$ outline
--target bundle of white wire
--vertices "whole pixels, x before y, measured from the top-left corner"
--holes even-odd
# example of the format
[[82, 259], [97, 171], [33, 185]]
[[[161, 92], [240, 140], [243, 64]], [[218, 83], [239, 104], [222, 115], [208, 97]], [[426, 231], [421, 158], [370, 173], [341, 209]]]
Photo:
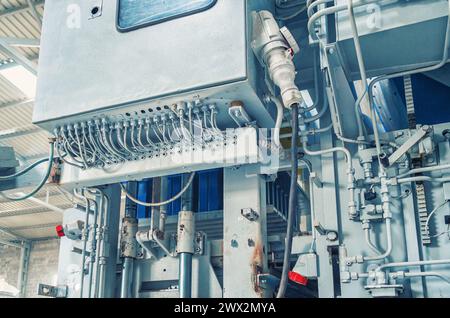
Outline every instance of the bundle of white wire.
[[68, 164], [84, 169], [95, 167], [104, 167], [122, 162], [136, 160], [161, 155], [174, 149], [176, 145], [202, 146], [206, 143], [217, 141], [224, 141], [225, 135], [219, 128], [217, 124], [217, 117], [218, 111], [215, 105], [194, 107], [188, 103], [188, 107], [178, 107], [171, 109], [167, 109], [154, 115], [125, 120], [118, 122], [112, 122], [105, 118], [60, 127], [53, 132], [57, 137], [56, 150], [58, 155]]

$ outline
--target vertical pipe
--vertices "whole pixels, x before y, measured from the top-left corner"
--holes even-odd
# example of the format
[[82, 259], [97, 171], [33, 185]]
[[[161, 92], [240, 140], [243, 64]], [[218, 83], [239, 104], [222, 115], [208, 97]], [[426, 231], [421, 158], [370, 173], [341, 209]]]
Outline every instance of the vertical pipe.
[[179, 286], [180, 298], [191, 298], [192, 282], [192, 257], [194, 253], [194, 242], [195, 230], [194, 213], [189, 211], [182, 211], [179, 213], [178, 230], [178, 238], [177, 251], [179, 254]]
[[107, 208], [105, 226], [105, 232], [104, 249], [102, 261], [103, 264], [102, 269], [103, 271], [100, 290], [100, 297], [105, 298], [116, 298], [116, 290], [120, 282], [117, 282], [117, 256], [119, 251], [117, 247], [118, 245], [120, 229], [119, 230], [120, 222], [121, 190], [120, 184], [107, 185], [104, 190], [107, 201]]
[[[161, 177], [160, 202], [163, 202], [167, 200], [168, 182], [168, 178], [166, 177]], [[159, 230], [163, 233], [165, 232], [165, 225], [167, 213], [167, 205], [164, 205], [160, 207], [160, 209]]]
[[89, 199], [85, 197], [86, 207], [85, 213], [86, 213], [84, 226], [83, 235], [83, 245], [81, 259], [82, 257], [81, 263], [80, 284], [80, 298], [83, 298], [84, 287], [85, 267], [86, 252], [88, 239], [89, 239], [89, 223], [90, 205], [90, 201]]
[[131, 294], [130, 289], [131, 291], [131, 283], [130, 276], [131, 278], [132, 271], [134, 264], [134, 259], [125, 256], [123, 264], [122, 279], [121, 290], [120, 297], [123, 298], [129, 298]]
[[106, 252], [106, 246], [108, 233], [109, 215], [108, 210], [110, 207], [109, 200], [108, 196], [104, 195], [103, 216], [103, 223], [101, 228], [102, 230], [102, 238], [100, 243], [99, 256], [99, 261], [98, 265], [99, 269], [98, 278], [98, 292], [97, 296], [100, 298], [104, 298], [104, 294], [105, 282], [104, 284], [105, 276], [105, 269], [107, 261]]
[[[90, 256], [89, 271], [89, 279], [88, 294], [88, 298], [91, 298], [92, 294], [92, 289], [94, 274], [94, 266], [96, 258], [97, 239], [96, 234], [97, 236], [98, 215], [99, 209], [99, 205], [96, 201], [99, 198], [95, 198], [97, 199], [93, 200], [94, 206], [94, 214], [93, 219], [94, 219], [91, 244]], [[101, 203], [100, 203], [101, 206], [103, 204]]]
[[97, 234], [97, 243], [95, 259], [96, 267], [95, 271], [94, 290], [94, 298], [99, 298], [99, 291], [101, 280], [101, 267], [103, 267], [101, 260], [103, 253], [104, 231], [105, 216], [107, 203], [107, 199], [102, 190], [98, 190], [100, 197], [99, 212], [100, 210], [99, 218], [99, 222]]
[[[178, 238], [177, 251], [179, 254], [179, 286], [180, 298], [191, 298], [192, 292], [192, 257], [194, 253], [195, 220], [195, 216], [193, 212], [193, 188], [191, 185], [188, 190], [182, 195], [182, 208], [179, 214], [178, 225]], [[186, 184], [188, 176], [183, 174], [183, 184]]]
[[[121, 281], [121, 298], [127, 298], [131, 297], [131, 288], [132, 282], [129, 277], [132, 277], [132, 273], [134, 265], [134, 258], [129, 256], [125, 256], [123, 261], [123, 265]], [[131, 219], [135, 219], [137, 215], [137, 204], [127, 198], [125, 209], [125, 219], [127, 218]], [[137, 197], [137, 182], [128, 182], [126, 190], [132, 197]], [[131, 239], [135, 239], [135, 235], [132, 235]]]
[[179, 288], [180, 298], [191, 298], [192, 284], [192, 254], [188, 253], [180, 253], [179, 272]]

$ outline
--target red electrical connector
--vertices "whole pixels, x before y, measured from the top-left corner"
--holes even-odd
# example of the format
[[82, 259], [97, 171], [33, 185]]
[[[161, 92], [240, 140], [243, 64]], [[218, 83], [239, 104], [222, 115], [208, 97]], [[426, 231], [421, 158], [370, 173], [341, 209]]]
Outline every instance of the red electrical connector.
[[64, 231], [64, 227], [62, 225], [58, 225], [57, 227], [56, 225], [56, 230], [58, 237], [64, 237], [65, 235]]
[[289, 276], [288, 276], [290, 280], [301, 285], [306, 286], [307, 286], [308, 280], [308, 278], [301, 275], [301, 274], [291, 271], [290, 273], [289, 271]]

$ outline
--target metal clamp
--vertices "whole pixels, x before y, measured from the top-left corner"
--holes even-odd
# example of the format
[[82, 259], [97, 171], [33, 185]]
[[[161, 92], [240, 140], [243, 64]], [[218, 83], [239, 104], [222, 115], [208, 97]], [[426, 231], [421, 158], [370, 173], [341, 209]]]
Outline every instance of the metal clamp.
[[66, 286], [57, 286], [57, 287], [49, 285], [43, 284], [39, 284], [38, 287], [38, 295], [41, 296], [56, 298], [66, 298], [68, 293], [68, 287]]
[[315, 230], [322, 236], [326, 236], [326, 239], [331, 242], [334, 242], [338, 240], [339, 236], [338, 237], [338, 232], [333, 230], [328, 230], [323, 227], [320, 222], [316, 221], [314, 225]]
[[259, 216], [259, 214], [251, 208], [243, 208], [245, 209], [241, 209], [241, 215], [247, 219], [252, 222], [258, 220]]

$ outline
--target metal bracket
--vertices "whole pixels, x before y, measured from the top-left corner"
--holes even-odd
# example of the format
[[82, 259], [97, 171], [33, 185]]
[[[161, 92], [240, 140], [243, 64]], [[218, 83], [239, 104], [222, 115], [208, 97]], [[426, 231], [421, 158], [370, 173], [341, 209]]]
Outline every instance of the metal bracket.
[[252, 222], [258, 220], [259, 216], [259, 214], [251, 208], [243, 208], [245, 209], [241, 209], [241, 215], [247, 219]]
[[195, 255], [204, 255], [205, 250], [206, 234], [207, 233], [202, 232], [198, 232], [195, 234], [194, 247]]
[[275, 290], [279, 287], [280, 282], [279, 278], [273, 275], [269, 274], [258, 274], [257, 277], [257, 283], [258, 287], [262, 289]]
[[411, 137], [389, 157], [387, 162], [386, 163], [387, 166], [391, 166], [396, 162], [412, 148], [422, 140], [431, 132], [432, 132], [432, 127], [427, 125], [425, 125], [420, 128], [419, 128], [415, 134]]
[[311, 172], [310, 177], [311, 175], [312, 180], [316, 186], [317, 188], [321, 188], [323, 187], [323, 183], [320, 178], [316, 172]]
[[396, 297], [401, 293], [403, 292], [404, 286], [399, 284], [395, 284], [397, 285], [371, 285], [365, 286], [365, 289], [369, 291], [374, 298], [384, 297]]
[[314, 225], [315, 230], [322, 236], [326, 236], [326, 239], [331, 242], [334, 242], [338, 240], [339, 236], [338, 237], [338, 232], [333, 230], [328, 230], [323, 227], [320, 222], [316, 221]]
[[38, 287], [38, 295], [47, 297], [58, 298], [66, 298], [68, 293], [68, 287], [66, 286], [60, 286], [56, 287], [51, 285], [39, 284]]

